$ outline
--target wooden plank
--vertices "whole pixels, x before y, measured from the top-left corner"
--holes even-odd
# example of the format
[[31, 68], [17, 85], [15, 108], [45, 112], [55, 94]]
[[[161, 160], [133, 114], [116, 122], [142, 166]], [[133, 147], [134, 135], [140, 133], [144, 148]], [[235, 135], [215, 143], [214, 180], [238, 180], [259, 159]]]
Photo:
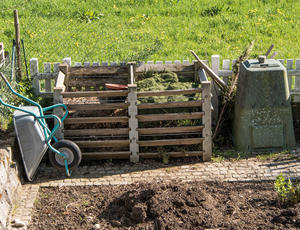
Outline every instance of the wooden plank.
[[86, 159], [126, 159], [130, 158], [130, 152], [128, 151], [119, 151], [117, 152], [84, 152], [82, 153], [82, 157]]
[[200, 132], [203, 130], [204, 126], [192, 126], [188, 127], [171, 127], [153, 128], [137, 128], [139, 135], [143, 135], [160, 134], [168, 134], [183, 133]]
[[136, 69], [136, 73], [142, 73], [150, 71], [155, 72], [189, 72], [193, 73], [194, 71], [194, 65], [192, 64], [143, 64], [145, 65], [138, 66]]
[[32, 82], [33, 88], [33, 92], [34, 90], [35, 95], [39, 95], [40, 93], [40, 82], [38, 78], [39, 74], [38, 58], [37, 60], [37, 58], [34, 58], [30, 59], [30, 70]]
[[69, 129], [64, 130], [65, 137], [66, 136], [70, 137], [81, 136], [92, 136], [111, 135], [128, 135], [129, 133], [129, 128], [117, 128], [113, 129]]
[[161, 114], [143, 115], [138, 115], [136, 116], [138, 120], [138, 121], [143, 122], [157, 121], [172, 120], [176, 120], [195, 119], [200, 119], [203, 117], [204, 113], [205, 112], [194, 112], [192, 113], [177, 113]]
[[[50, 79], [46, 79], [45, 82], [45, 91], [47, 92], [51, 92], [51, 81]], [[50, 73], [51, 71], [51, 64], [49, 63], [44, 63], [44, 72], [46, 73]]]
[[124, 147], [129, 146], [130, 141], [128, 140], [99, 140], [97, 141], [73, 141], [81, 148], [89, 148], [106, 147]]
[[97, 87], [95, 86], [100, 85], [104, 86], [106, 83], [119, 84], [128, 84], [128, 80], [126, 76], [126, 78], [116, 78], [112, 77], [114, 78], [102, 78], [84, 79], [78, 80], [71, 78], [69, 82], [69, 86], [72, 87], [76, 87], [81, 86], [79, 87], [86, 86], [92, 86]]
[[139, 104], [137, 105], [138, 109], [146, 109], [163, 108], [169, 108], [186, 107], [200, 107], [202, 105], [202, 101], [178, 101], [176, 102], [157, 103], [149, 103]]
[[204, 100], [203, 104], [202, 109], [204, 113], [203, 120], [204, 127], [203, 132], [203, 137], [205, 138], [203, 142], [203, 161], [209, 161], [211, 160], [212, 150], [212, 131], [211, 127], [212, 123], [211, 108], [212, 105], [211, 100], [211, 82], [207, 81], [206, 82], [202, 82], [203, 92], [203, 96]]
[[153, 146], [162, 146], [179, 145], [187, 145], [196, 144], [200, 144], [203, 142], [204, 138], [184, 138], [182, 139], [172, 139], [156, 140], [138, 141], [136, 142], [138, 143], [140, 147]]
[[127, 96], [129, 91], [127, 90], [107, 90], [105, 91], [90, 91], [72, 92], [65, 92], [61, 94], [65, 97], [63, 98], [70, 98], [87, 97], [106, 97], [123, 96]]
[[201, 93], [202, 91], [202, 89], [200, 88], [190, 88], [192, 89], [178, 90], [173, 90], [155, 91], [151, 91], [137, 92], [137, 96], [139, 97], [150, 96], [164, 96], [181, 95], [190, 94]]
[[[198, 156], [202, 156], [203, 154], [203, 152], [201, 151], [188, 151], [186, 152], [169, 152], [165, 153], [167, 156], [172, 157], [185, 157]], [[139, 153], [139, 156], [142, 158], [147, 158], [162, 157], [162, 153], [156, 152], [154, 153], [148, 152], [144, 153]]]
[[70, 67], [69, 72], [71, 77], [74, 76], [78, 75], [85, 76], [94, 75], [109, 74], [111, 75], [124, 74], [128, 72], [127, 66], [93, 66], [91, 67]]
[[128, 105], [127, 103], [106, 103], [104, 104], [66, 104], [69, 110], [77, 110], [75, 111], [84, 110], [88, 111], [93, 110], [105, 110], [122, 109], [127, 109]]
[[67, 118], [64, 122], [64, 124], [79, 124], [102, 123], [128, 123], [128, 117], [123, 116], [121, 117], [85, 117], [71, 118]]

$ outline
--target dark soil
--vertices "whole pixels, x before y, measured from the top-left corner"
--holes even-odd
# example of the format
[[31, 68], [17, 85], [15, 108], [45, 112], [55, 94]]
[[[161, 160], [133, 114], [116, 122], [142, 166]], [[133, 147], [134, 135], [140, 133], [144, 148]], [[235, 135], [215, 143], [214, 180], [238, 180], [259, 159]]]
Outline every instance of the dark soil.
[[293, 206], [282, 206], [277, 201], [272, 183], [221, 183], [213, 182], [175, 183], [140, 184], [116, 186], [93, 186], [81, 187], [41, 188], [39, 201], [37, 201], [30, 229], [93, 229], [94, 224], [100, 224], [101, 229], [295, 229], [300, 228], [300, 203]]

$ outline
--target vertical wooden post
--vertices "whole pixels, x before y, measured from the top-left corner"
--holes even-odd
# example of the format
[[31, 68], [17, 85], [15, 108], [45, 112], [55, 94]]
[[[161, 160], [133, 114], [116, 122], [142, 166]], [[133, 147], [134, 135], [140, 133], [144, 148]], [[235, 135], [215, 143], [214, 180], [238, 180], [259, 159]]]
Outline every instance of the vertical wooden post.
[[30, 73], [32, 81], [33, 89], [34, 93], [37, 95], [41, 94], [40, 93], [40, 82], [38, 78], [39, 72], [38, 59], [36, 58], [31, 58], [30, 61]]
[[18, 10], [14, 10], [14, 23], [15, 29], [16, 47], [17, 65], [17, 74], [16, 81], [18, 82], [20, 81], [22, 77], [21, 72], [21, 61], [20, 44], [20, 29], [19, 25]]
[[131, 154], [130, 157], [130, 161], [135, 163], [139, 161], [139, 154], [138, 156], [139, 150], [139, 146], [137, 142], [138, 140], [138, 130], [137, 132], [138, 125], [138, 121], [136, 117], [136, 116], [138, 112], [137, 105], [137, 85], [133, 84], [129, 84], [128, 87], [129, 91], [128, 96], [128, 101], [129, 105], [128, 109], [129, 119], [129, 130], [130, 146], [129, 146]]
[[128, 84], [134, 84], [135, 80], [136, 70], [136, 62], [128, 62]]
[[71, 66], [71, 58], [69, 57], [65, 57], [67, 58], [63, 58], [63, 63], [65, 64], [69, 64], [67, 65]]
[[[211, 87], [212, 95], [213, 95], [211, 101], [214, 110], [212, 114], [212, 123], [215, 125], [218, 119], [218, 108], [219, 104], [218, 101], [218, 97], [220, 93], [220, 90], [216, 83], [213, 80], [212, 83]], [[211, 60], [211, 64], [213, 72], [218, 75], [219, 73], [219, 68], [220, 56], [218, 55], [212, 55]]]
[[[300, 76], [298, 75], [296, 75], [295, 78], [295, 88], [298, 88], [299, 90], [300, 86]], [[300, 59], [296, 59], [296, 66], [295, 68], [296, 70], [300, 70]], [[300, 96], [295, 95], [294, 98], [294, 102], [300, 102]]]
[[212, 107], [211, 100], [211, 82], [207, 80], [206, 73], [205, 75], [205, 70], [201, 70], [200, 72], [199, 70], [200, 79], [203, 91], [202, 92], [202, 100], [203, 98], [202, 110], [204, 113], [204, 115], [202, 119], [204, 127], [203, 131], [202, 132], [204, 140], [203, 143], [203, 161], [209, 161], [211, 160], [212, 150], [212, 133], [211, 126], [212, 122], [211, 113], [211, 105]]
[[[50, 93], [51, 91], [51, 79], [49, 78], [47, 79], [45, 79], [45, 92]], [[51, 71], [51, 64], [47, 62], [48, 63], [44, 63], [44, 73], [50, 73]]]
[[67, 64], [60, 64], [59, 67], [59, 71], [60, 71], [65, 75], [64, 78], [63, 85], [64, 83], [65, 90], [68, 90], [69, 88], [69, 65]]
[[[60, 94], [65, 91], [65, 84], [64, 86], [65, 77], [64, 73], [60, 72], [59, 72], [53, 94], [53, 102], [54, 104], [63, 103], [63, 96]], [[56, 138], [60, 140], [63, 139], [64, 139], [64, 132], [63, 134], [64, 127], [63, 123], [62, 123], [60, 128], [57, 131], [55, 135]], [[53, 110], [53, 112], [54, 114], [61, 118], [62, 117], [64, 112], [62, 107], [58, 107]], [[56, 124], [57, 124], [56, 120], [55, 123]]]
[[3, 65], [5, 65], [5, 55], [4, 46], [2, 42], [0, 42], [0, 67]]
[[[223, 60], [223, 62], [222, 69], [225, 70], [230, 70], [230, 60], [228, 59], [227, 59]], [[223, 78], [224, 82], [228, 85], [228, 76], [224, 77]]]

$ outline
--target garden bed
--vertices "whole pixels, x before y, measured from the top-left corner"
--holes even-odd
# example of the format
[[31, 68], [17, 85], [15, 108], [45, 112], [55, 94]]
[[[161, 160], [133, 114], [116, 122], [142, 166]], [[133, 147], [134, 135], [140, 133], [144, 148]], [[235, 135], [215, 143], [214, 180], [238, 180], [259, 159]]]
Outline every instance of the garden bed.
[[279, 205], [272, 183], [248, 183], [204, 182], [182, 183], [175, 182], [167, 184], [163, 183], [155, 184], [139, 184], [115, 186], [63, 187], [46, 187], [40, 189], [39, 198], [36, 203], [31, 225], [28, 229], [92, 229], [98, 223], [101, 229], [214, 229], [295, 229], [300, 228], [300, 203], [290, 207]]

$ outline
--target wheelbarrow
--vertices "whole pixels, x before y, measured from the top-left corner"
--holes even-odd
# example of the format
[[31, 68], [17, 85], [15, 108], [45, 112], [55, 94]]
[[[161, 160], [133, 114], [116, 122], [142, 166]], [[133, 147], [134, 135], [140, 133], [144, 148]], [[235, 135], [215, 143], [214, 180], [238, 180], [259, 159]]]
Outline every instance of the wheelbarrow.
[[[48, 107], [42, 108], [41, 105], [18, 93], [14, 90], [7, 80], [4, 75], [0, 72], [1, 77], [10, 91], [15, 95], [24, 100], [33, 106], [21, 106], [19, 107], [6, 103], [2, 100], [0, 94], [0, 104], [15, 110], [13, 117], [16, 135], [20, 148], [22, 159], [27, 177], [29, 181], [32, 181], [40, 163], [47, 150], [49, 149], [49, 159], [51, 164], [56, 168], [60, 170], [65, 170], [67, 176], [70, 176], [72, 170], [76, 169], [80, 162], [82, 157], [80, 149], [75, 143], [69, 140], [61, 139], [63, 140], [57, 140], [54, 135], [56, 131], [60, 128], [62, 122], [66, 119], [68, 112], [66, 105], [62, 104], [56, 104]], [[50, 111], [61, 106], [65, 111], [61, 118], [53, 114], [44, 114], [45, 112]], [[46, 122], [47, 119], [53, 119], [57, 121], [51, 132]], [[52, 140], [54, 141], [53, 145], [51, 144]]]

